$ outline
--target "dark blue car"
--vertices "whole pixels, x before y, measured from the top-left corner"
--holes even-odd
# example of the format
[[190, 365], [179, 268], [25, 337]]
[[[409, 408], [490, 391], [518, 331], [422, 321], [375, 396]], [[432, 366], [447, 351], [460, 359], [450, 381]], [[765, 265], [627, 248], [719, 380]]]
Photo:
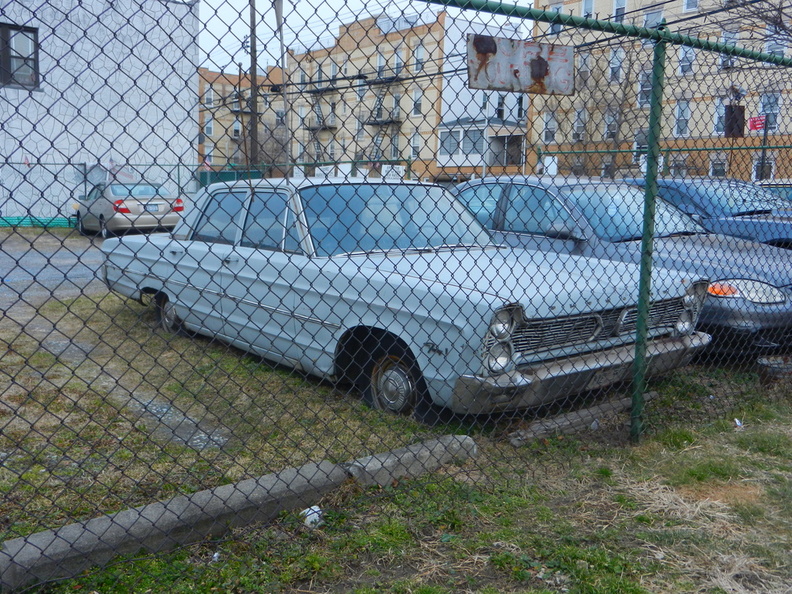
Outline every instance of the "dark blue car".
[[[792, 249], [792, 205], [765, 189], [753, 183], [730, 179], [690, 178], [675, 179], [662, 177], [658, 182], [658, 196], [671, 203], [690, 216], [710, 232], [733, 236], [774, 246]], [[628, 183], [643, 187], [646, 183], [642, 177], [623, 180]]]

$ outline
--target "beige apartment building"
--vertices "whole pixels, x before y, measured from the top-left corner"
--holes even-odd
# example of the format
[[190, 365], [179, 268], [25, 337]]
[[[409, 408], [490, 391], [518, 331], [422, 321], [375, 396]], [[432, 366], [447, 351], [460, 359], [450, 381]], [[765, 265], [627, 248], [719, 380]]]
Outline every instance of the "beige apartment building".
[[[341, 26], [337, 34], [305, 47], [292, 47], [289, 55], [287, 82], [289, 101], [287, 116], [293, 140], [292, 155], [308, 176], [320, 168], [337, 173], [372, 173], [432, 181], [459, 181], [482, 173], [520, 173], [525, 165], [526, 111], [517, 95], [472, 91], [466, 88], [467, 73], [464, 69], [465, 34], [475, 30], [501, 34], [505, 24], [478, 24], [440, 12], [425, 11], [418, 15], [381, 16], [363, 18]], [[507, 34], [516, 34], [512, 27]]]
[[[792, 119], [789, 114], [790, 72], [782, 68], [688, 48], [668, 46], [661, 141], [665, 174], [726, 176], [746, 179], [769, 178], [792, 178]], [[537, 40], [576, 46], [576, 94], [571, 97], [535, 97], [531, 123], [535, 145], [543, 154], [545, 168], [564, 174], [593, 175], [628, 175], [640, 173], [644, 166], [651, 86], [652, 43], [538, 23], [533, 32]], [[569, 0], [549, 5], [551, 10], [651, 27], [665, 20], [670, 31], [786, 56], [790, 52], [776, 29], [745, 8], [714, 0], [678, 0], [663, 3], [629, 0]], [[756, 116], [764, 116], [767, 131], [748, 129]]]
[[[263, 168], [266, 175], [277, 175], [282, 168], [276, 164], [285, 164], [288, 141], [282, 95], [277, 87], [283, 82], [280, 68], [269, 67], [263, 75], [258, 77], [258, 91], [255, 118], [251, 105], [251, 85], [248, 73], [242, 72], [234, 74], [214, 72], [204, 68], [199, 68], [199, 114], [198, 163], [206, 170], [218, 171], [232, 169]], [[258, 122], [258, 164], [251, 164], [251, 126], [254, 119]]]

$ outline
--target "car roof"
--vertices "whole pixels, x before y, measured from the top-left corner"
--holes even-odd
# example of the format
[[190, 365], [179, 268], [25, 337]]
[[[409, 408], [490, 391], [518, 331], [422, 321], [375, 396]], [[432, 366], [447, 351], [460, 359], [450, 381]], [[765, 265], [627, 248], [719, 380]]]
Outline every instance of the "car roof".
[[556, 187], [580, 184], [605, 184], [620, 183], [620, 181], [595, 177], [561, 177], [539, 176], [509, 175], [502, 175], [498, 176], [489, 176], [465, 182], [455, 187], [460, 188], [467, 186], [472, 186], [484, 183], [529, 183], [546, 187]]
[[227, 182], [216, 182], [204, 188], [209, 192], [219, 189], [229, 189], [248, 188], [259, 189], [263, 188], [272, 189], [288, 189], [293, 190], [316, 185], [344, 185], [355, 184], [378, 185], [391, 184], [395, 183], [401, 185], [405, 184], [414, 185], [432, 186], [436, 184], [429, 184], [412, 180], [397, 180], [343, 177], [323, 177], [287, 178], [264, 178], [236, 180]]

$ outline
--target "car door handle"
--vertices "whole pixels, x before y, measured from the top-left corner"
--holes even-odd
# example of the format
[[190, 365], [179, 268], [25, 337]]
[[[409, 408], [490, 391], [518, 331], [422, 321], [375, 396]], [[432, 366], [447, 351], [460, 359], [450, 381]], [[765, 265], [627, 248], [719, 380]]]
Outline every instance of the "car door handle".
[[169, 252], [172, 256], [176, 256], [181, 255], [185, 252], [182, 250], [171, 249]]
[[236, 263], [239, 261], [239, 257], [228, 257], [223, 259], [223, 263], [225, 264], [229, 264]]

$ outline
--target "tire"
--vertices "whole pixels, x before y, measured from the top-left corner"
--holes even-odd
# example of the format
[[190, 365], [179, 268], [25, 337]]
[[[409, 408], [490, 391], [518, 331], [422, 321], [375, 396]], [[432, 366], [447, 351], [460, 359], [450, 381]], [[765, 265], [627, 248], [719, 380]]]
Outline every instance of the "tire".
[[109, 239], [115, 236], [115, 233], [108, 228], [104, 217], [100, 217], [99, 223], [100, 229], [99, 233], [102, 239]]
[[165, 295], [159, 295], [156, 300], [159, 324], [162, 329], [170, 333], [179, 334], [183, 333], [183, 323], [176, 313], [175, 308], [175, 304]]
[[387, 339], [375, 344], [367, 362], [362, 368], [355, 383], [362, 395], [365, 403], [375, 409], [402, 415], [409, 413], [418, 403], [427, 397], [424, 379], [413, 357], [406, 348], [393, 339]]
[[77, 223], [76, 225], [78, 233], [83, 236], [87, 236], [91, 234], [89, 230], [84, 226], [83, 219], [78, 214], [77, 219]]

